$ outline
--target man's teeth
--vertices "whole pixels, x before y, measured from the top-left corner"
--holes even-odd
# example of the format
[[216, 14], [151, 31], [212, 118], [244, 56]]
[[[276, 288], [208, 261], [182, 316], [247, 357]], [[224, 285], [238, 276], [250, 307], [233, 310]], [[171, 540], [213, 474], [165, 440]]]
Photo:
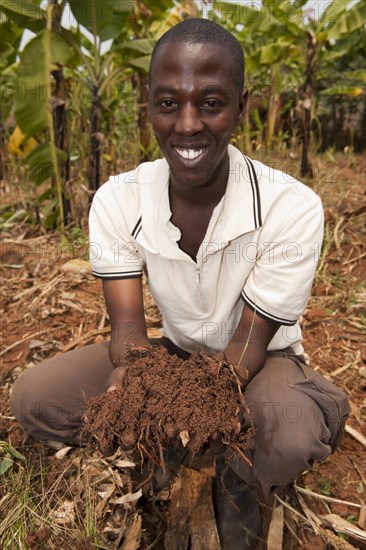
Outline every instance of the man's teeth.
[[197, 158], [203, 153], [204, 149], [183, 149], [175, 148], [175, 149], [179, 155], [185, 159], [193, 160]]

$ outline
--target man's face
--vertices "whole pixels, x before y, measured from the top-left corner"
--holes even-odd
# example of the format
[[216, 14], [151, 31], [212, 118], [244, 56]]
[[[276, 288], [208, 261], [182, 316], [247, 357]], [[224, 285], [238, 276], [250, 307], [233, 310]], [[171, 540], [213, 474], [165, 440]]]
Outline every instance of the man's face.
[[220, 178], [227, 178], [228, 166], [227, 148], [234, 128], [244, 112], [245, 101], [239, 92], [234, 77], [234, 66], [227, 49], [217, 45], [205, 43], [201, 44], [192, 44], [181, 42], [163, 44], [157, 53], [154, 64], [149, 90], [149, 116], [159, 145], [169, 165], [171, 182], [176, 186], [197, 187], [213, 184]]

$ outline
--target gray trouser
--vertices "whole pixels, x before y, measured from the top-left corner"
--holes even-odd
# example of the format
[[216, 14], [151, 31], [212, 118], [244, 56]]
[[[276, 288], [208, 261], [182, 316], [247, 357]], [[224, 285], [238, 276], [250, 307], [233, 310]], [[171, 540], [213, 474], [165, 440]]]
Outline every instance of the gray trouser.
[[[305, 364], [302, 357], [295, 355], [289, 350], [269, 352], [264, 366], [246, 387], [244, 395], [251, 411], [256, 431], [247, 454], [252, 467], [238, 456], [229, 458], [232, 469], [249, 484], [259, 487], [267, 494], [277, 487], [286, 485], [294, 480], [304, 471], [311, 468], [313, 462], [326, 459], [342, 440], [345, 421], [350, 411], [346, 395], [339, 389]], [[15, 384], [11, 397], [12, 412], [28, 433], [39, 440], [55, 440], [80, 444], [81, 418], [87, 399], [105, 391], [108, 378], [113, 368], [108, 355], [108, 342], [87, 346], [47, 360], [25, 372]], [[163, 344], [172, 352], [181, 352], [169, 340], [153, 341]]]

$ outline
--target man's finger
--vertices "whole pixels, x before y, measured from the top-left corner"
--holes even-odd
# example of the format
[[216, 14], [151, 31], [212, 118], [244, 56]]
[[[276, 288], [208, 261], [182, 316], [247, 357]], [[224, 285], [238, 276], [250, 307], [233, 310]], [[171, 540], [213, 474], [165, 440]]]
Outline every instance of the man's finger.
[[223, 443], [221, 438], [213, 439], [210, 438], [209, 441], [209, 446], [211, 450], [214, 454], [222, 454], [227, 448], [227, 446]]
[[248, 378], [248, 372], [246, 368], [236, 365], [235, 364], [234, 369], [235, 371], [240, 380], [241, 383], [245, 383], [245, 382]]
[[123, 390], [123, 382], [125, 377], [126, 371], [127, 370], [123, 367], [119, 367], [115, 369], [114, 369], [110, 375], [110, 376], [107, 383], [107, 391]]
[[103, 448], [99, 445], [99, 449], [101, 453], [102, 453], [104, 457], [108, 457], [113, 455], [116, 452], [117, 446], [114, 446]]

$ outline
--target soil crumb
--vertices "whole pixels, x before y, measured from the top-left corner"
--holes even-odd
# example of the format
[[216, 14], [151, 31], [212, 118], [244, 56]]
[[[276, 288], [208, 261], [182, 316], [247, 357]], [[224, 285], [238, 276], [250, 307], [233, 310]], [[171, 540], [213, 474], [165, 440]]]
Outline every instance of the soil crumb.
[[127, 356], [127, 368], [122, 391], [118, 390], [101, 394], [88, 401], [84, 417], [84, 431], [96, 439], [101, 449], [113, 449], [118, 446], [126, 450], [138, 448], [142, 459], [147, 456], [156, 462], [164, 464], [163, 450], [168, 444], [181, 443], [193, 455], [206, 444], [212, 434], [218, 433], [223, 443], [239, 453], [247, 448], [252, 429], [245, 432], [237, 433], [238, 420], [248, 416], [247, 408], [240, 390], [240, 384], [233, 367], [223, 362], [219, 362], [204, 354], [193, 354], [186, 360], [170, 355], [164, 347], [154, 347], [146, 349], [130, 349]]

